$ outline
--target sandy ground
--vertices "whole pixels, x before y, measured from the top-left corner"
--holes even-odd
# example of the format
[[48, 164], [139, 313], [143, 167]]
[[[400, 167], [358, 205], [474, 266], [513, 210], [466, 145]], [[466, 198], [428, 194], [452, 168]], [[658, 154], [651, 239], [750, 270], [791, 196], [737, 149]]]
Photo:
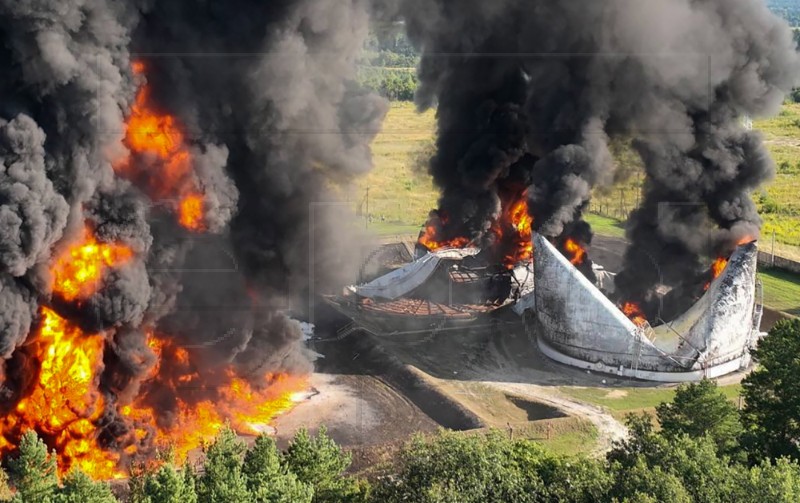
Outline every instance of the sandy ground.
[[438, 424], [425, 414], [400, 392], [380, 379], [362, 375], [338, 375], [314, 373], [310, 383], [315, 393], [308, 399], [277, 419], [273, 424], [276, 429], [278, 445], [282, 448], [286, 446], [297, 429], [304, 426], [314, 433], [324, 424], [330, 436], [340, 444], [349, 447], [367, 446], [405, 440], [415, 432], [434, 432]]

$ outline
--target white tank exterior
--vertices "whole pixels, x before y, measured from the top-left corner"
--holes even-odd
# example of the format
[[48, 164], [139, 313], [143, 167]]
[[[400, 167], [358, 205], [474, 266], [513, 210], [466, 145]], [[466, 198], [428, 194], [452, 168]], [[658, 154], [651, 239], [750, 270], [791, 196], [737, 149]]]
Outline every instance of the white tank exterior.
[[749, 365], [749, 348], [757, 338], [756, 289], [757, 248], [755, 242], [738, 247], [721, 275], [713, 281], [704, 296], [687, 312], [673, 321], [654, 329], [647, 325], [637, 327], [551, 244], [539, 234], [534, 237], [535, 311], [537, 344], [546, 355], [560, 362], [585, 369], [650, 380], [672, 382], [696, 380], [704, 377], [718, 377]]

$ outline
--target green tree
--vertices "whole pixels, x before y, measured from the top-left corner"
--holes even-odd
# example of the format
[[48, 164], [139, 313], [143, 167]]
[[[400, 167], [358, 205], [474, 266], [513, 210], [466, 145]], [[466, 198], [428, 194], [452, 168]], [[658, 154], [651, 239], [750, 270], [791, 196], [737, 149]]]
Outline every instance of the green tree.
[[11, 500], [13, 495], [11, 489], [9, 485], [8, 476], [7, 472], [0, 467], [0, 502], [6, 502]]
[[73, 470], [63, 479], [63, 485], [58, 491], [54, 501], [57, 503], [116, 503], [117, 501], [110, 489], [107, 483], [94, 481], [82, 471], [78, 470]]
[[145, 478], [143, 490], [145, 496], [145, 500], [149, 503], [197, 503], [197, 498], [194, 483], [194, 477], [188, 464], [182, 472], [177, 471], [172, 464], [164, 464], [154, 473], [148, 474]]
[[686, 434], [695, 439], [707, 435], [714, 441], [720, 453], [731, 454], [737, 449], [742, 429], [738, 410], [718, 388], [716, 383], [706, 378], [699, 382], [683, 385], [678, 388], [673, 401], [660, 404], [656, 409], [658, 420], [665, 435], [676, 436]]
[[800, 354], [800, 320], [786, 320], [778, 323], [765, 338], [761, 340], [753, 354], [758, 363], [758, 368], [743, 380], [743, 395], [745, 404], [741, 418], [745, 427], [748, 452], [754, 460], [776, 458], [784, 455], [800, 460], [800, 360], [797, 355]]
[[532, 442], [523, 440], [515, 442], [513, 448], [513, 463], [520, 469], [523, 474], [535, 474], [542, 484], [542, 500], [556, 502], [591, 503], [607, 500], [612, 480], [611, 474], [605, 465], [594, 459], [579, 457], [572, 457], [560, 456], [549, 453], [540, 446]]
[[737, 498], [731, 501], [759, 501], [775, 503], [790, 503], [800, 501], [800, 466], [796, 462], [783, 458], [774, 463], [766, 461], [747, 470], [743, 470], [737, 484], [741, 490]]
[[183, 465], [182, 473], [184, 484], [184, 489], [182, 503], [198, 503], [197, 488], [197, 477], [192, 465], [187, 462]]
[[619, 465], [614, 465], [616, 473], [616, 482], [613, 492], [615, 501], [632, 502], [650, 502], [693, 503], [692, 498], [679, 478], [673, 474], [667, 473], [659, 466], [650, 467], [643, 457], [636, 457], [633, 465], [623, 468]]
[[204, 502], [227, 503], [237, 503], [249, 501], [249, 495], [244, 474], [242, 472], [242, 456], [246, 448], [244, 442], [238, 439], [235, 432], [231, 428], [226, 426], [219, 433], [212, 444], [204, 448], [205, 455], [204, 472], [199, 478], [197, 485], [197, 495], [199, 500]]
[[[716, 445], [709, 436], [693, 438], [685, 434], [670, 435], [655, 431], [649, 416], [633, 416], [628, 419], [629, 438], [616, 444], [607, 457], [615, 473], [615, 487], [611, 494], [619, 500], [635, 497], [637, 492], [654, 497], [660, 501], [670, 501], [662, 491], [667, 491], [676, 502], [686, 498], [680, 495], [685, 493], [692, 502], [705, 503], [734, 501], [738, 490], [736, 482], [742, 467], [730, 463], [727, 457], [719, 455]], [[673, 487], [678, 480], [684, 490], [678, 491]], [[656, 475], [646, 474], [647, 469]]]
[[145, 465], [134, 461], [129, 468], [130, 476], [128, 482], [128, 490], [129, 492], [128, 503], [149, 503], [149, 500], [145, 491], [145, 484], [150, 473]]
[[254, 503], [311, 503], [313, 496], [313, 490], [310, 486], [299, 481], [295, 474], [287, 471], [281, 463], [280, 454], [273, 440], [265, 435], [261, 435], [256, 440], [254, 444], [245, 455], [243, 469], [251, 496]]
[[41, 440], [34, 431], [30, 430], [23, 434], [19, 447], [19, 455], [8, 462], [8, 470], [11, 483], [16, 490], [15, 501], [48, 503], [52, 502], [58, 485], [57, 468], [55, 458], [48, 453], [46, 445]]
[[349, 477], [344, 476], [344, 471], [350, 466], [351, 460], [350, 455], [343, 452], [341, 448], [327, 435], [327, 431], [323, 425], [319, 430], [316, 436], [311, 436], [306, 428], [302, 428], [297, 431], [283, 457], [284, 464], [289, 471], [296, 475], [299, 481], [312, 487], [314, 496], [313, 501], [320, 502], [358, 501], [363, 498], [363, 491], [358, 482]]
[[417, 437], [404, 447], [400, 454], [398, 471], [393, 477], [382, 479], [374, 489], [372, 501], [392, 503], [409, 501], [428, 502], [491, 503], [510, 502], [540, 502], [587, 503], [608, 500], [608, 492], [612, 481], [601, 462], [592, 459], [563, 457], [551, 454], [539, 445], [527, 440], [511, 440], [499, 432], [493, 431], [487, 434], [474, 435], [452, 432], [443, 432], [433, 438]]

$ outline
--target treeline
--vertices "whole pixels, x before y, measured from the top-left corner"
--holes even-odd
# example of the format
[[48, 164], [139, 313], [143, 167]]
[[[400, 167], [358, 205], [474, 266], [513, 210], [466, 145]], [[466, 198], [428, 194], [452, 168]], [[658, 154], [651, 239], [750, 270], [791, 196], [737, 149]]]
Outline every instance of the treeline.
[[419, 56], [407, 38], [401, 26], [388, 26], [374, 31], [367, 40], [359, 65], [357, 80], [360, 85], [392, 101], [412, 101], [418, 84], [416, 73], [416, 68], [419, 62]]
[[415, 69], [381, 68], [365, 66], [358, 69], [358, 83], [362, 86], [392, 101], [413, 101], [418, 83]]
[[[552, 454], [532, 440], [507, 438], [501, 431], [477, 434], [444, 432], [432, 437], [417, 437], [401, 449], [383, 476], [370, 482], [347, 474], [351, 458], [321, 430], [316, 436], [300, 429], [286, 450], [280, 451], [270, 437], [260, 436], [249, 449], [230, 429], [224, 429], [205, 450], [202, 465], [177, 467], [166, 455], [161, 466], [135, 469], [123, 501], [135, 503], [323, 503], [391, 503], [410, 502], [451, 503], [657, 503], [721, 503], [725, 502], [788, 503], [800, 500], [800, 334], [800, 321], [780, 322], [754, 351], [760, 366], [743, 381], [744, 408], [740, 410], [709, 380], [679, 387], [672, 402], [659, 405], [656, 410], [657, 428], [648, 414], [628, 417], [629, 438], [615, 444], [605, 458], [572, 457]], [[10, 459], [0, 473], [0, 500], [19, 502], [66, 503], [112, 503], [118, 501], [107, 484], [93, 481], [76, 470], [59, 481], [54, 460], [36, 434], [25, 434], [17, 456]]]

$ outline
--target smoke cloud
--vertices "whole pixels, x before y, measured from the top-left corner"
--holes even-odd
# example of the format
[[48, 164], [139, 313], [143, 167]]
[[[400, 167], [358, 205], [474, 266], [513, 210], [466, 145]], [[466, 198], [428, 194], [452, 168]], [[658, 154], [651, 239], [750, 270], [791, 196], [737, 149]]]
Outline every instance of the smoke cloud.
[[[608, 146], [610, 141], [631, 142], [645, 164], [646, 177], [642, 206], [630, 217], [628, 235], [631, 244], [618, 279], [621, 296], [639, 301], [658, 283], [676, 284], [696, 275], [702, 258], [729, 251], [744, 236], [758, 237], [760, 221], [749, 194], [772, 176], [774, 168], [758, 133], [744, 130], [740, 119], [775, 114], [787, 92], [798, 82], [798, 58], [789, 28], [760, 2], [745, 0], [669, 0], [539, 1], [459, 2], [407, 0], [388, 5], [386, 11], [405, 18], [409, 36], [422, 52], [417, 100], [420, 109], [437, 106], [438, 142], [429, 169], [442, 193], [439, 203], [442, 213], [454, 215], [449, 233], [474, 237], [486, 232], [497, 211], [496, 195], [503, 190], [510, 169], [525, 153], [538, 160], [530, 165], [529, 208], [537, 231], [554, 238], [568, 232], [586, 208], [593, 188], [613, 181], [615, 168]], [[514, 110], [513, 119], [499, 120], [500, 111]]]
[[[368, 34], [371, 7], [366, 0], [319, 2], [308, 0], [208, 2], [118, 2], [113, 0], [16, 2], [0, 1], [0, 62], [6, 70], [0, 80], [0, 309], [0, 356], [6, 360], [37, 329], [39, 307], [46, 306], [87, 332], [105, 333], [104, 369], [100, 379], [106, 409], [102, 419], [105, 445], [122, 448], [132, 441], [131, 426], [116, 408], [134, 401], [155, 406], [160, 426], [177, 417], [175, 390], [165, 385], [173, 371], [160, 367], [148, 340], [154, 334], [169, 341], [165, 353], [185, 346], [204, 381], [191, 400], [208, 399], [226, 364], [255, 384], [269, 372], [310, 370], [299, 325], [283, 311], [303, 311], [310, 290], [331, 287], [350, 260], [339, 239], [348, 225], [344, 213], [326, 210], [315, 222], [314, 203], [336, 202], [337, 189], [371, 168], [370, 144], [387, 110], [386, 103], [354, 83], [356, 58]], [[82, 239], [87, 229], [98, 243], [124, 246], [133, 253], [129, 260], [106, 271], [94, 293], [78, 302], [52, 291], [52, 261]], [[188, 191], [198, 196], [203, 233], [188, 231], [175, 214]], [[159, 155], [137, 148], [130, 136], [151, 134], [150, 127], [172, 127]], [[28, 378], [5, 382], [7, 396], [18, 398]], [[135, 114], [142, 122], [141, 130], [129, 130], [128, 119]], [[323, 245], [318, 252], [309, 246], [310, 229]], [[144, 387], [154, 370], [164, 375]], [[312, 285], [309, 261], [317, 261]], [[178, 171], [174, 175], [163, 172], [165, 163]], [[30, 366], [23, 354], [14, 365]]]

